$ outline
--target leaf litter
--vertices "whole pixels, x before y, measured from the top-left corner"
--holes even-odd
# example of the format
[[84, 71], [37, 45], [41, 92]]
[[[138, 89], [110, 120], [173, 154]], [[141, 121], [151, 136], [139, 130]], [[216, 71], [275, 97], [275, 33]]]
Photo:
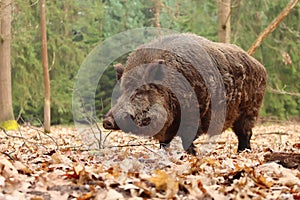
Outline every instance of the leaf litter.
[[300, 199], [300, 159], [300, 124], [294, 123], [285, 124], [262, 124], [255, 127], [252, 141], [252, 151], [237, 154], [237, 139], [233, 132], [228, 130], [211, 143], [203, 135], [196, 141], [196, 145], [199, 149], [199, 156], [191, 156], [183, 152], [179, 138], [175, 139], [167, 149], [160, 149], [158, 142], [149, 138], [138, 137], [118, 131], [111, 132], [101, 129], [101, 134], [106, 135], [104, 148], [88, 150], [81, 140], [80, 135], [74, 127], [53, 127], [51, 134], [45, 135], [40, 127], [23, 126], [17, 131], [0, 131], [0, 200], [13, 199], [77, 199], [81, 200], [96, 199], [216, 199]]

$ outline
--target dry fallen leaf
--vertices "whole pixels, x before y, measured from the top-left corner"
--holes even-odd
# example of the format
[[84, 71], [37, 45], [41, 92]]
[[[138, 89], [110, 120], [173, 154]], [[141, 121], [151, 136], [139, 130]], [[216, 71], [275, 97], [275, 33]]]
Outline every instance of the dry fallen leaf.
[[156, 170], [155, 172], [154, 170], [154, 176], [148, 179], [149, 181], [155, 185], [155, 187], [158, 191], [162, 190], [166, 192], [166, 197], [169, 198], [173, 198], [174, 196], [178, 191], [178, 186], [179, 186], [178, 182], [173, 176], [168, 174], [164, 171], [160, 170]]
[[265, 187], [270, 188], [272, 186], [273, 186], [274, 183], [270, 181], [267, 181], [266, 177], [262, 175], [258, 175], [260, 176], [256, 177], [257, 182], [262, 185], [267, 186]]
[[299, 149], [300, 149], [300, 143], [296, 143], [292, 145], [294, 146], [292, 147]]
[[53, 163], [56, 164], [63, 164], [71, 166], [72, 164], [72, 162], [67, 156], [63, 155], [58, 151], [51, 156], [52, 160]]
[[33, 172], [32, 171], [28, 166], [23, 164], [23, 163], [19, 161], [15, 161], [13, 164], [17, 170], [19, 172], [23, 174], [25, 174], [29, 175]]

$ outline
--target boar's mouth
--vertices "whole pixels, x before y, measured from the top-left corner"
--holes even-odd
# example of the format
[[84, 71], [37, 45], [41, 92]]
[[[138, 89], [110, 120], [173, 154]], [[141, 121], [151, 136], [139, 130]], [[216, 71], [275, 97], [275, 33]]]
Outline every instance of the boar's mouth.
[[139, 124], [140, 127], [147, 126], [151, 123], [151, 118], [149, 117], [147, 117], [141, 120], [141, 124]]
[[160, 132], [164, 127], [165, 125], [165, 118], [162, 118], [156, 114], [150, 115], [149, 116], [140, 118], [136, 116], [131, 115], [128, 113], [122, 113], [117, 116], [116, 117], [116, 122], [122, 131], [127, 132], [125, 133], [130, 133], [141, 136], [153, 136]]

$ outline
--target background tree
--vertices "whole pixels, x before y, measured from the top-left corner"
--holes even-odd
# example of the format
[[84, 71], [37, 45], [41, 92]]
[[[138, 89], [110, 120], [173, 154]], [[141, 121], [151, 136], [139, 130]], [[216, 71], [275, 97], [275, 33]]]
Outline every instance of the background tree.
[[12, 103], [12, 99], [11, 76], [11, 18], [12, 4], [11, 0], [1, 0], [0, 3], [0, 126], [6, 129], [16, 129], [17, 125], [14, 119]]
[[[298, 3], [291, 12], [279, 25], [264, 41], [261, 46], [257, 49], [253, 56], [262, 62], [266, 68], [268, 73], [268, 87], [279, 89], [284, 89], [285, 91], [299, 93], [300, 91], [300, 87], [299, 83], [300, 75], [298, 72], [300, 69], [299, 65], [300, 61], [299, 51], [300, 47], [300, 26], [299, 19], [300, 13], [299, 4]], [[247, 50], [259, 35], [285, 7], [291, 1], [289, 0], [282, 1], [278, 0], [273, 1], [238, 1], [234, 3], [231, 16], [232, 30], [232, 42]], [[299, 118], [300, 116], [300, 100], [297, 96], [277, 94], [268, 89], [264, 99], [264, 105], [261, 112], [263, 116], [275, 117], [280, 119]]]
[[51, 132], [50, 131], [51, 119], [50, 106], [50, 82], [48, 64], [48, 52], [47, 47], [48, 49], [47, 42], [46, 23], [46, 5], [45, 0], [41, 0], [40, 3], [40, 24], [41, 28], [42, 48], [42, 65], [43, 69], [44, 85], [44, 131], [47, 133]]
[[[47, 27], [49, 66], [51, 81], [51, 116], [53, 124], [68, 123], [72, 122], [72, 98], [74, 79], [81, 64], [88, 53], [105, 39], [115, 34], [129, 29], [147, 27], [155, 25], [156, 0], [105, 0], [101, 1], [89, 0], [82, 1], [76, 0], [66, 1], [47, 1]], [[16, 118], [20, 118], [38, 125], [38, 119], [43, 119], [43, 90], [41, 86], [42, 76], [39, 23], [39, 4], [32, 1], [14, 0], [13, 6], [12, 35], [12, 70], [13, 106]], [[300, 93], [299, 81], [300, 77], [300, 57], [299, 53], [300, 45], [300, 25], [299, 20], [300, 14], [299, 3], [280, 24], [264, 41], [253, 56], [263, 63], [267, 69], [269, 87], [290, 92]], [[181, 32], [192, 32], [218, 42], [218, 10], [216, 1], [198, 0], [161, 0], [161, 6], [159, 21], [161, 27]], [[247, 1], [233, 0], [231, 4], [231, 42], [247, 50], [260, 33], [282, 10], [290, 0], [275, 0]], [[269, 89], [266, 94], [262, 114], [266, 116], [273, 116], [283, 119], [300, 117], [300, 100], [298, 96], [275, 94]], [[95, 95], [97, 108], [99, 117], [109, 109], [110, 103], [111, 90], [115, 83], [115, 75], [112, 65], [104, 74]], [[126, 54], [113, 63], [120, 62], [124, 64], [126, 60]]]
[[219, 42], [227, 43], [231, 43], [230, 42], [231, 27], [230, 24], [231, 6], [231, 0], [219, 0], [217, 1], [218, 7], [218, 36]]
[[[79, 68], [86, 55], [102, 40], [102, 25], [103, 11], [101, 1], [87, 0], [88, 1], [69, 0], [67, 1], [47, 1], [47, 35], [49, 70], [51, 79], [50, 83], [51, 87], [51, 118], [52, 124], [72, 123], [72, 104], [73, 82]], [[42, 56], [41, 47], [40, 30], [39, 26], [40, 22], [40, 8], [39, 3], [30, 3], [29, 1], [15, 0], [13, 6], [13, 22], [12, 55], [13, 103], [14, 110], [16, 118], [25, 120], [37, 125], [41, 125], [40, 121], [43, 117], [44, 89], [40, 86], [43, 81], [43, 75], [41, 58]]]

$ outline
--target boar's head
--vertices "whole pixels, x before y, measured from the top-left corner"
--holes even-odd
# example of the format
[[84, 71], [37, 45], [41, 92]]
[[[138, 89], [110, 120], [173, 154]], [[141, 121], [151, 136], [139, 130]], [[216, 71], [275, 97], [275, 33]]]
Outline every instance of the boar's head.
[[180, 109], [178, 109], [178, 103], [174, 94], [165, 87], [162, 84], [166, 71], [166, 67], [162, 60], [157, 60], [147, 64], [135, 67], [129, 71], [124, 72], [122, 66], [116, 64], [115, 69], [117, 74], [116, 76], [120, 83], [120, 87], [121, 93], [117, 100], [117, 102], [111, 109], [104, 118], [103, 123], [104, 128], [109, 129], [120, 129], [125, 132], [130, 132], [137, 135], [146, 136], [153, 136], [158, 139], [161, 143], [169, 143], [176, 134], [176, 129], [178, 129], [178, 122], [175, 123], [176, 119], [181, 119], [175, 115], [180, 115]]

